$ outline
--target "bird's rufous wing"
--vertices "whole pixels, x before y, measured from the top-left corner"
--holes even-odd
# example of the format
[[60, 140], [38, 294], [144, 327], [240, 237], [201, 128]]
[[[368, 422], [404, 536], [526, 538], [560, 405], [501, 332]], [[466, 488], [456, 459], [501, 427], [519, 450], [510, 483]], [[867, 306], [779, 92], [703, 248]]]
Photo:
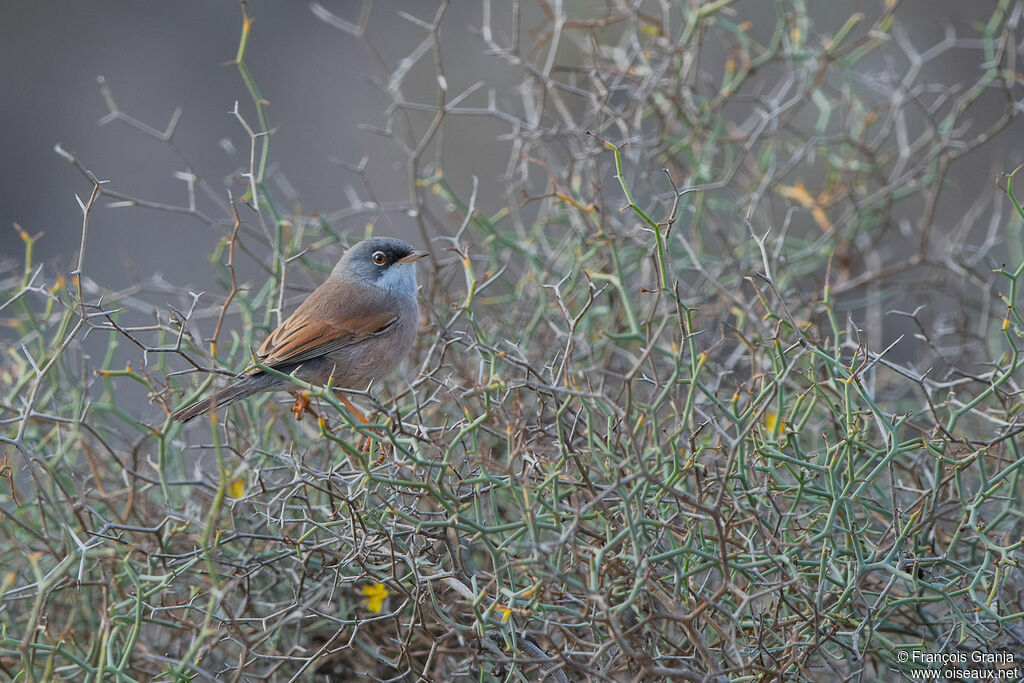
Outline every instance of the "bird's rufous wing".
[[262, 364], [272, 367], [300, 363], [344, 347], [357, 344], [384, 332], [396, 322], [397, 314], [388, 306], [383, 311], [375, 305], [358, 306], [351, 303], [361, 298], [340, 298], [353, 292], [333, 292], [325, 285], [316, 291], [290, 316], [268, 336], [257, 352], [257, 357]]

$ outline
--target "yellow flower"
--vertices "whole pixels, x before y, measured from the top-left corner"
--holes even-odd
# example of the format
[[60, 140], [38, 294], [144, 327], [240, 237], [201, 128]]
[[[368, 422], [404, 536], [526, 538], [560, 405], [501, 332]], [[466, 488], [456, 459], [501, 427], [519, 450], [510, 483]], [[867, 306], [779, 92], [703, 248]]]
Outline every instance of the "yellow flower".
[[383, 602], [389, 594], [385, 586], [378, 582], [374, 582], [361, 588], [361, 592], [366, 598], [365, 602], [366, 608], [371, 612], [378, 613], [382, 610]]
[[827, 191], [823, 191], [816, 197], [812, 196], [801, 180], [790, 186], [779, 185], [777, 189], [780, 195], [797, 203], [802, 207], [810, 212], [814, 220], [823, 231], [827, 231], [832, 227], [825, 208], [830, 202], [832, 198]]
[[784, 430], [788, 426], [786, 420], [779, 421], [777, 414], [771, 411], [766, 411], [763, 416], [763, 425], [768, 432], [775, 433], [776, 425], [777, 423], [780, 431]]
[[495, 610], [501, 614], [501, 619], [502, 623], [507, 623], [509, 620], [512, 612], [510, 608], [499, 606]]
[[245, 496], [246, 484], [245, 478], [240, 477], [235, 477], [231, 480], [229, 490], [229, 496], [236, 499], [240, 499]]

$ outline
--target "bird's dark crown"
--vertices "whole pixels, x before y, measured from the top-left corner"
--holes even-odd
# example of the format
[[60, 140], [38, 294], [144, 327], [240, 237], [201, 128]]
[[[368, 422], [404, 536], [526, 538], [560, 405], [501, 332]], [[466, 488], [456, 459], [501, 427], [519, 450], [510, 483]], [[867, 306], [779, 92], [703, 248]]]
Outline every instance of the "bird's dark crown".
[[[356, 244], [345, 253], [343, 259], [349, 263], [360, 262], [370, 263], [378, 267], [384, 268], [409, 255], [414, 251], [413, 247], [402, 240], [386, 237], [371, 237]], [[376, 263], [373, 256], [380, 251], [386, 259], [383, 263]]]

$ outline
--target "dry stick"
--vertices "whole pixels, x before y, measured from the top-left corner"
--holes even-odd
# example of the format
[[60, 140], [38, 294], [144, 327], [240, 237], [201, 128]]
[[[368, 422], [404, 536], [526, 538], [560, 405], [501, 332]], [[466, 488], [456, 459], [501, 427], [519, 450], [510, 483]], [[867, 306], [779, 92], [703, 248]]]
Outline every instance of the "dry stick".
[[354, 24], [345, 20], [330, 12], [318, 2], [313, 2], [310, 7], [313, 14], [320, 20], [357, 38], [363, 38], [368, 24], [372, 7], [372, 0], [363, 0], [363, 4], [361, 9], [358, 23]]
[[[29, 292], [34, 292], [46, 295], [47, 293], [45, 286], [33, 287], [33, 284], [44, 268], [44, 264], [39, 264], [28, 278], [25, 285], [22, 287], [6, 301], [0, 304], [0, 311], [12, 304]], [[17, 230], [21, 228], [16, 222], [14, 225]]]
[[234, 215], [234, 226], [228, 242], [228, 256], [226, 265], [229, 271], [231, 283], [231, 289], [220, 310], [214, 332], [210, 341], [211, 345], [211, 354], [215, 358], [217, 354], [217, 345], [223, 322], [227, 311], [234, 298], [239, 290], [237, 283], [234, 265], [234, 251], [239, 229], [241, 222], [235, 203], [229, 189], [229, 202]]

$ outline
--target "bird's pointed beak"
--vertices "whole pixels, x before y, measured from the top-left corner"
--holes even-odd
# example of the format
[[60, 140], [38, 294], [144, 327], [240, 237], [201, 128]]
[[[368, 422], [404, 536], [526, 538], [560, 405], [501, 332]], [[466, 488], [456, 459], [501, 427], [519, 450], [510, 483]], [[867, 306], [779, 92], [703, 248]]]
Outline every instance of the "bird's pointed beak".
[[395, 263], [412, 263], [416, 261], [429, 255], [429, 252], [425, 251], [414, 251], [409, 254], [395, 261]]

